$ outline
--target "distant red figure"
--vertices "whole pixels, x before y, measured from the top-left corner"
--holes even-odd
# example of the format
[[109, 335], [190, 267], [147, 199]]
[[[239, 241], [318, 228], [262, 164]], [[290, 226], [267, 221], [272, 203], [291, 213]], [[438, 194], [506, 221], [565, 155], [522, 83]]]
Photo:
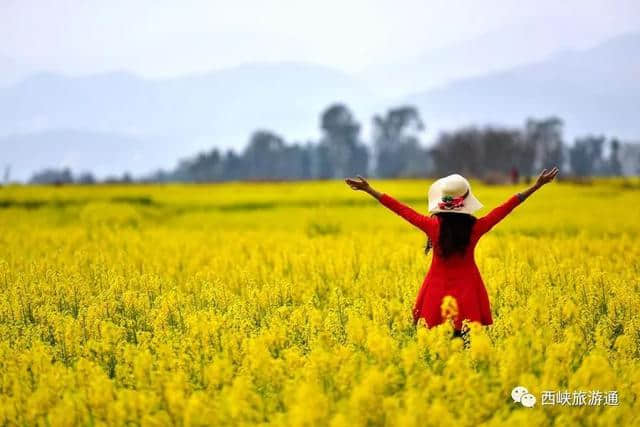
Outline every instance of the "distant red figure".
[[511, 170], [510, 173], [511, 181], [513, 184], [517, 184], [519, 181], [519, 173], [518, 169], [514, 166]]

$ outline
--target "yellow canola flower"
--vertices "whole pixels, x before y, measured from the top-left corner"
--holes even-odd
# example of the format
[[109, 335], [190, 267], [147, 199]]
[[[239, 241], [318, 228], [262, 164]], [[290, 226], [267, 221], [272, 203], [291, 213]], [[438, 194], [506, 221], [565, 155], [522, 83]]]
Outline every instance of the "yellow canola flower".
[[[640, 295], [638, 285], [640, 184], [637, 180], [597, 179], [589, 186], [562, 181], [548, 186], [524, 202], [480, 241], [474, 254], [490, 298], [494, 323], [488, 327], [469, 321], [469, 347], [452, 337], [452, 321], [463, 310], [451, 294], [440, 302], [444, 324], [427, 329], [423, 319], [414, 326], [411, 311], [432, 255], [423, 256], [424, 234], [363, 195], [345, 190], [342, 182], [132, 185], [122, 186], [0, 186], [0, 425], [190, 426], [289, 425], [337, 426], [512, 425], [634, 425], [640, 409]], [[618, 405], [575, 408], [540, 405], [542, 391], [617, 391]], [[381, 181], [376, 185], [419, 210], [430, 180]], [[521, 189], [513, 186], [487, 186], [474, 181], [474, 191], [487, 207], [479, 216]], [[524, 386], [539, 399], [534, 409], [515, 404], [510, 393], [515, 386]], [[612, 201], [626, 209], [610, 209]], [[607, 212], [607, 221], [593, 212]]]
[[458, 307], [457, 300], [452, 295], [447, 295], [443, 297], [441, 305], [441, 314], [443, 319], [451, 320], [455, 319], [458, 315]]

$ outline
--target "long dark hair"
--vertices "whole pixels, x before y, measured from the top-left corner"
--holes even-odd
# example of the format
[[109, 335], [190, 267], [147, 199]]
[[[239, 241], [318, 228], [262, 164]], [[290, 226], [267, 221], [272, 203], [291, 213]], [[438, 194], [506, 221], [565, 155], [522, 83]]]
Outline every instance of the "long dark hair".
[[[438, 243], [439, 255], [445, 258], [456, 253], [463, 254], [469, 243], [472, 228], [477, 219], [473, 216], [469, 214], [449, 212], [441, 212], [436, 214], [440, 219], [440, 230]], [[429, 239], [425, 248], [425, 254], [427, 254], [433, 245], [430, 239]]]

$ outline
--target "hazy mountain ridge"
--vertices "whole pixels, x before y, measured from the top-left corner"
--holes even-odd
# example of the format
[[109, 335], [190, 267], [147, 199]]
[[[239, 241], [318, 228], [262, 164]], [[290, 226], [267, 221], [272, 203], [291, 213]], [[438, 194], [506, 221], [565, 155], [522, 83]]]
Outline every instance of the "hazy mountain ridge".
[[0, 91], [0, 124], [3, 134], [62, 128], [87, 129], [114, 132], [153, 134], [175, 134], [190, 138], [219, 127], [224, 123], [215, 123], [216, 119], [242, 118], [256, 126], [277, 126], [288, 123], [283, 110], [312, 112], [315, 116], [326, 103], [342, 98], [355, 103], [368, 97], [365, 87], [345, 74], [323, 67], [300, 64], [252, 64], [206, 74], [160, 80], [146, 80], [132, 74], [119, 72], [82, 77], [67, 77], [46, 73], [36, 75], [14, 86]]
[[18, 83], [26, 77], [34, 72], [33, 67], [15, 60], [12, 58], [0, 54], [0, 88], [7, 87]]
[[358, 73], [358, 77], [366, 81], [384, 82], [385, 92], [397, 96], [434, 89], [454, 80], [475, 77], [512, 68], [545, 59], [563, 48], [557, 39], [544, 30], [547, 21], [544, 26], [538, 21], [534, 20], [530, 22], [514, 23], [469, 39], [462, 40], [449, 45], [426, 51], [411, 59], [397, 63], [373, 64]]
[[[457, 80], [443, 87], [391, 100], [355, 77], [327, 67], [302, 63], [256, 63], [195, 75], [151, 81], [127, 72], [116, 72], [78, 77], [68, 77], [51, 73], [39, 73], [7, 88], [0, 88], [0, 146], [4, 147], [4, 161], [13, 165], [14, 176], [25, 179], [36, 169], [46, 166], [74, 166], [65, 159], [73, 158], [87, 170], [102, 170], [104, 165], [91, 153], [117, 151], [122, 155], [113, 158], [113, 174], [129, 169], [136, 175], [160, 167], [173, 167], [180, 156], [193, 155], [199, 150], [216, 146], [243, 148], [254, 129], [270, 129], [292, 141], [304, 141], [318, 136], [318, 119], [321, 111], [333, 102], [345, 102], [354, 112], [357, 119], [367, 128], [373, 113], [406, 103], [418, 106], [432, 138], [439, 131], [470, 124], [499, 124], [520, 126], [526, 117], [556, 114], [566, 121], [567, 137], [588, 133], [602, 133], [628, 140], [640, 139], [640, 124], [636, 116], [640, 107], [640, 34], [627, 34], [610, 40], [592, 49], [560, 52], [544, 60], [477, 77]], [[150, 152], [139, 163], [125, 160], [136, 158], [139, 146]], [[36, 152], [48, 153], [46, 164], [37, 162]], [[60, 136], [74, 134], [67, 145]], [[83, 143], [89, 148], [82, 154]]]
[[[87, 133], [87, 144], [92, 133], [118, 135], [118, 139], [157, 139], [158, 143], [155, 149], [181, 152], [183, 156], [191, 155], [194, 151], [214, 147], [243, 147], [252, 132], [259, 128], [271, 129], [290, 139], [304, 139], [317, 135], [319, 113], [332, 102], [343, 101], [353, 108], [362, 108], [372, 103], [372, 96], [364, 86], [346, 74], [321, 66], [293, 63], [251, 64], [209, 73], [159, 80], [147, 80], [130, 73], [118, 72], [80, 77], [68, 77], [50, 73], [35, 75], [9, 88], [0, 89], [0, 145], [9, 146], [8, 163], [26, 164], [28, 159], [21, 158], [20, 151], [9, 147], [18, 141], [34, 150], [47, 151], [47, 134], [61, 129]], [[157, 167], [172, 167], [177, 159], [173, 158], [132, 172], [141, 173]], [[51, 163], [61, 162], [63, 157], [52, 152]], [[88, 154], [85, 169], [95, 168]], [[171, 141], [171, 147], [160, 146], [161, 141]], [[120, 146], [125, 158], [128, 148]], [[28, 134], [37, 134], [30, 142]], [[118, 173], [125, 166], [118, 165]]]
[[620, 36], [595, 48], [582, 51], [569, 51], [556, 54], [546, 60], [479, 77], [459, 80], [441, 88], [407, 96], [404, 101], [417, 105], [427, 123], [435, 123], [444, 128], [474, 123], [498, 123], [514, 125], [521, 125], [525, 117], [556, 114], [566, 121], [567, 138], [586, 133], [601, 133], [618, 136], [623, 139], [637, 139], [640, 135], [640, 124], [635, 117], [640, 109], [640, 80], [636, 78], [640, 73], [640, 34]]
[[[16, 134], [0, 138], [0, 146], [8, 148], [11, 152], [10, 164], [13, 178], [29, 178], [18, 175], [23, 170], [69, 167], [76, 173], [89, 170], [101, 178], [114, 174], [120, 175], [125, 171], [146, 171], [150, 165], [172, 164], [180, 154], [178, 147], [169, 140], [160, 140], [153, 138], [140, 138], [119, 134], [71, 130], [55, 130], [28, 134]], [[158, 145], [162, 145], [163, 149], [158, 151]], [[91, 149], [86, 149], [90, 143]], [[3, 169], [6, 165], [0, 164]], [[117, 169], [112, 165], [118, 165]]]

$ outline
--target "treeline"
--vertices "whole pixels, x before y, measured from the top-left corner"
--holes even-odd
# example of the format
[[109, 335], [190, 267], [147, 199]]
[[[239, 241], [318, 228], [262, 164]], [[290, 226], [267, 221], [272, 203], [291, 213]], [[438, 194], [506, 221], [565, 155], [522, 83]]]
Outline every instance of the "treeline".
[[70, 168], [64, 168], [60, 169], [52, 168], [47, 168], [33, 174], [29, 181], [32, 184], [78, 184], [87, 185], [101, 183], [109, 184], [120, 183], [133, 183], [139, 181], [133, 178], [130, 173], [126, 172], [119, 176], [113, 175], [101, 180], [96, 179], [94, 175], [90, 172], [86, 171], [76, 175], [72, 172]]
[[[602, 136], [587, 136], [577, 139], [572, 147], [567, 147], [563, 139], [563, 121], [559, 118], [527, 119], [523, 128], [489, 127], [480, 128], [471, 126], [440, 134], [432, 147], [426, 148], [420, 142], [419, 134], [425, 127], [417, 109], [411, 106], [392, 108], [383, 115], [375, 115], [372, 120], [372, 137], [368, 145], [361, 138], [361, 125], [347, 106], [343, 104], [330, 105], [321, 115], [320, 124], [322, 135], [319, 141], [287, 143], [283, 137], [268, 130], [258, 130], [252, 134], [246, 147], [240, 152], [229, 149], [225, 153], [216, 148], [180, 161], [175, 169], [170, 171], [161, 170], [137, 180], [145, 182], [164, 182], [168, 181], [199, 182], [242, 180], [294, 180], [339, 178], [359, 173], [383, 178], [440, 176], [456, 172], [486, 180], [499, 179], [509, 173], [528, 177], [542, 167], [557, 165], [569, 166], [575, 176], [604, 175], [616, 176], [622, 173], [619, 157], [620, 143], [615, 139], [608, 140]], [[75, 178], [68, 169], [43, 171], [34, 175], [31, 183], [93, 183], [97, 181], [87, 172]], [[132, 177], [126, 174], [121, 177], [110, 177], [105, 182], [132, 182]]]

